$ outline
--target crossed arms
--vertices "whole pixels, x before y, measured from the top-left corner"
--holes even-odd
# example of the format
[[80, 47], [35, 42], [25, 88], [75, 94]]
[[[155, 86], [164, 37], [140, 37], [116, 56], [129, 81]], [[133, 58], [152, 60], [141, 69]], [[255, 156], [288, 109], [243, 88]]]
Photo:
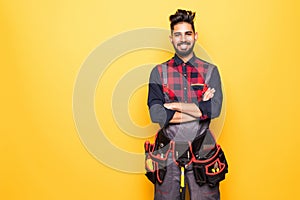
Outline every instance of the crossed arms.
[[190, 121], [197, 120], [206, 116], [209, 118], [214, 118], [219, 116], [221, 110], [222, 104], [223, 95], [222, 94], [221, 81], [217, 67], [212, 71], [212, 75], [208, 85], [211, 86], [204, 94], [201, 102], [195, 103], [185, 103], [179, 102], [165, 103], [164, 99], [164, 95], [162, 91], [162, 87], [161, 78], [157, 69], [158, 68], [154, 68], [151, 73], [150, 77], [148, 95], [148, 105], [152, 122], [161, 124], [159, 125], [163, 126], [169, 123], [177, 123], [186, 122]]
[[[179, 123], [197, 120], [198, 119], [202, 116], [202, 112], [201, 111], [197, 105], [193, 103], [188, 103], [175, 102], [171, 103], [165, 103], [164, 106], [165, 108], [176, 111], [173, 116], [173, 118], [168, 122], [171, 123]], [[208, 88], [208, 90], [204, 93], [203, 97], [203, 101], [207, 101], [211, 99], [214, 96], [215, 90], [214, 88]]]

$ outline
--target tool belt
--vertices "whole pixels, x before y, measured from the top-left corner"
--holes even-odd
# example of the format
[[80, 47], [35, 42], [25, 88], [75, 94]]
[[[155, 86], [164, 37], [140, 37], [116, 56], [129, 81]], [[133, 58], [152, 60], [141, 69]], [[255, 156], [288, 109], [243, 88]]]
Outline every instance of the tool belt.
[[162, 185], [167, 169], [167, 162], [170, 152], [172, 152], [173, 161], [175, 162], [178, 167], [182, 167], [186, 168], [192, 163], [195, 179], [198, 185], [202, 186], [203, 184], [207, 184], [212, 187], [216, 186], [221, 181], [225, 179], [225, 175], [228, 171], [228, 165], [223, 151], [220, 146], [214, 143], [214, 145], [204, 145], [203, 142], [205, 140], [206, 134], [211, 134], [210, 131], [207, 131], [203, 134], [199, 136], [192, 141], [186, 141], [186, 142], [170, 140], [164, 133], [164, 129], [160, 129], [156, 135], [154, 144], [152, 144], [148, 141], [145, 142], [145, 162], [146, 176], [153, 184], [157, 183]]

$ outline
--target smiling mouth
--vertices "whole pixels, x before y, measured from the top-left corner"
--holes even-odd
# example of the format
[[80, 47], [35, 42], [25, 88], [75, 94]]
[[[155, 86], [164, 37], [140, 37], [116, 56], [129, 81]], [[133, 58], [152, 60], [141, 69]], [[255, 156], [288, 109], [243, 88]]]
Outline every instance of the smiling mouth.
[[187, 46], [191, 44], [188, 42], [183, 42], [185, 43], [180, 43], [177, 45], [180, 49], [185, 50], [189, 47]]
[[188, 44], [181, 44], [177, 46], [179, 47], [178, 48], [182, 50], [187, 50], [188, 48]]
[[188, 42], [182, 42], [184, 43], [179, 43], [178, 46], [180, 46], [184, 45], [187, 46], [191, 44]]

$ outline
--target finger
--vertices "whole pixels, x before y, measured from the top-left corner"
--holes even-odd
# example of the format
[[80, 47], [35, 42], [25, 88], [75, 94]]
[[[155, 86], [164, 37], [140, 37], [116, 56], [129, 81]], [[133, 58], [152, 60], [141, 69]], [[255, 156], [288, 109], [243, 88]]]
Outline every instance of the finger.
[[206, 101], [210, 99], [211, 97], [210, 98], [210, 93], [205, 93], [203, 97], [203, 100]]
[[207, 90], [205, 93], [208, 95], [213, 94], [215, 92], [212, 88], [211, 90]]
[[164, 107], [169, 109], [171, 105], [169, 103], [165, 103], [164, 106]]
[[177, 104], [173, 102], [174, 103], [166, 103], [165, 102], [164, 107], [168, 109], [173, 110], [177, 107], [175, 106], [179, 106]]

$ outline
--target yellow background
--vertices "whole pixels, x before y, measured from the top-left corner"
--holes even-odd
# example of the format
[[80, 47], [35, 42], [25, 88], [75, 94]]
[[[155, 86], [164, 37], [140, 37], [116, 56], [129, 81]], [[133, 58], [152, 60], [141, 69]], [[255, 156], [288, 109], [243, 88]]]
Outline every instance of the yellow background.
[[[44, 200], [49, 199], [128, 199], [132, 200], [152, 199], [153, 188], [143, 175], [120, 172], [103, 165], [90, 154], [80, 141], [73, 119], [72, 102], [73, 89], [80, 66], [94, 48], [114, 35], [137, 28], [150, 27], [169, 28], [168, 16], [178, 8], [186, 8], [197, 12], [196, 27], [199, 33], [199, 44], [208, 52], [214, 63], [219, 66], [226, 93], [226, 119], [219, 141], [226, 152], [230, 166], [227, 178], [221, 185], [222, 200], [299, 199], [300, 158], [299, 153], [299, 107], [299, 47], [300, 43], [299, 34], [299, 1], [267, 0], [263, 1], [253, 0], [169, 0], [85, 1], [51, 0], [7, 1], [1, 0], [0, 5], [0, 43], [1, 131], [0, 150], [0, 199]], [[120, 137], [109, 136], [114, 143], [129, 151], [142, 151], [143, 139], [129, 138], [120, 134]], [[132, 97], [139, 100], [141, 108], [139, 112], [131, 111], [132, 119], [142, 126], [150, 122], [147, 115], [142, 121], [138, 116], [147, 114], [146, 107], [140, 100], [145, 100], [146, 89], [142, 88]], [[137, 52], [137, 56], [132, 57], [137, 63], [162, 61], [171, 55], [162, 53], [161, 59], [157, 60]], [[120, 66], [129, 60], [130, 56], [119, 61]], [[135, 107], [129, 102], [129, 108]]]

